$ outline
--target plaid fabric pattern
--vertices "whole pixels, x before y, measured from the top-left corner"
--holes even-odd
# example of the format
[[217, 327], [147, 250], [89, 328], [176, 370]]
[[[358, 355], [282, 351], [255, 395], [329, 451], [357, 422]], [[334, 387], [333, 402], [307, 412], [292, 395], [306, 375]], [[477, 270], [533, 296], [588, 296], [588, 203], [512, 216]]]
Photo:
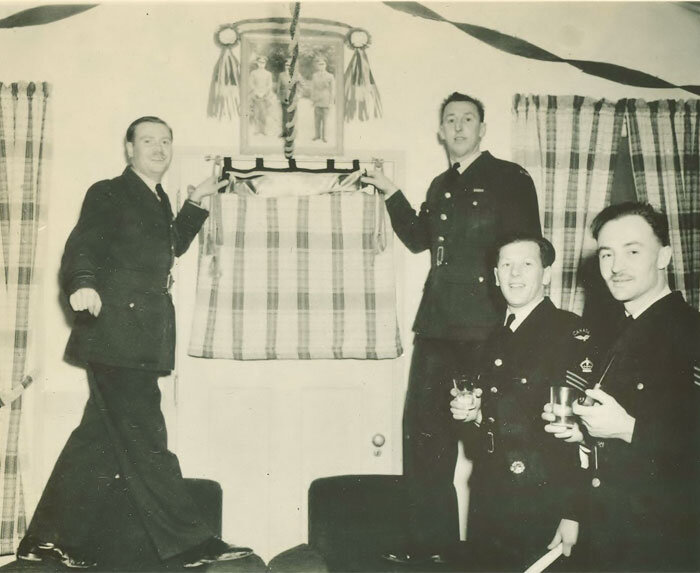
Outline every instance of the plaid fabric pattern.
[[19, 451], [19, 434], [22, 409], [22, 392], [33, 378], [25, 376], [29, 360], [28, 353], [32, 331], [30, 303], [36, 294], [35, 290], [37, 269], [36, 256], [39, 223], [43, 198], [44, 174], [46, 167], [46, 124], [49, 89], [47, 84], [14, 83], [0, 85], [0, 396], [2, 403], [0, 407], [0, 554], [11, 554], [26, 530], [26, 526]]
[[642, 100], [631, 100], [626, 103], [632, 166], [638, 199], [648, 202], [665, 213], [669, 221], [670, 238], [673, 256], [669, 270], [669, 283], [672, 288], [682, 292], [687, 302], [700, 310], [700, 100], [661, 100], [648, 103]]
[[579, 266], [584, 258], [595, 252], [595, 243], [590, 233], [589, 225], [595, 215], [609, 202], [612, 188], [615, 159], [624, 117], [624, 101], [616, 103], [577, 96], [542, 96], [517, 94], [513, 100], [512, 116], [513, 124], [513, 158], [530, 173], [537, 189], [543, 232], [555, 247], [557, 256], [553, 266], [549, 296], [557, 307], [581, 314], [584, 303], [584, 292], [577, 280]]
[[402, 353], [395, 307], [395, 280], [390, 236], [384, 236], [384, 205], [379, 195], [360, 192], [344, 192], [311, 196], [247, 197], [234, 194], [216, 195], [200, 249], [196, 304], [188, 354], [199, 357], [245, 360], [264, 359], [374, 359], [395, 358]]

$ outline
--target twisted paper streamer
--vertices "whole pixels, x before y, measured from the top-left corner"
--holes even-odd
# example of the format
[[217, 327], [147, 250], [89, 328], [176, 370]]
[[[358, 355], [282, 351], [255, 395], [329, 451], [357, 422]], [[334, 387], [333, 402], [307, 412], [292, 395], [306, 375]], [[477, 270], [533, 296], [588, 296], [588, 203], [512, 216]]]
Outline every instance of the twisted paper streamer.
[[285, 157], [289, 159], [293, 158], [294, 152], [296, 133], [296, 115], [298, 99], [297, 93], [298, 83], [298, 73], [296, 67], [299, 54], [299, 43], [298, 39], [299, 31], [299, 26], [300, 2], [295, 2], [293, 7], [292, 16], [292, 21], [290, 27], [290, 34], [291, 40], [290, 49], [291, 53], [290, 74], [291, 87], [285, 104], [287, 112], [286, 114], [287, 120], [284, 131], [285, 142], [284, 149]]
[[676, 85], [644, 72], [605, 62], [570, 59], [562, 58], [524, 40], [487, 28], [470, 24], [448, 20], [419, 2], [383, 2], [388, 6], [396, 10], [404, 12], [417, 17], [451, 24], [465, 33], [491, 46], [507, 53], [536, 60], [569, 64], [585, 73], [622, 84], [638, 87], [666, 89], [671, 88], [679, 88], [700, 96], [700, 85]]

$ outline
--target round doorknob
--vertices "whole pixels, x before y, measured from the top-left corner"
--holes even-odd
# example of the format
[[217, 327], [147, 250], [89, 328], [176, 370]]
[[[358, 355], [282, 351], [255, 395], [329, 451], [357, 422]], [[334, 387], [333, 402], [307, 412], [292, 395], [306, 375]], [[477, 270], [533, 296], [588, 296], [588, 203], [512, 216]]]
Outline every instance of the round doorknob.
[[372, 442], [375, 447], [382, 447], [385, 443], [385, 437], [380, 433], [373, 435]]

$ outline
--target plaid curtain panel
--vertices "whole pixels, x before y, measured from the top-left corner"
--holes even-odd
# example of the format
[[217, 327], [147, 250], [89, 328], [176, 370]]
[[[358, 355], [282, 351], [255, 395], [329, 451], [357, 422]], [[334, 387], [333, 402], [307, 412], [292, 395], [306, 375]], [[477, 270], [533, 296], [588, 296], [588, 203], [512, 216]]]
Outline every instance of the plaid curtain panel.
[[584, 291], [577, 278], [582, 260], [595, 252], [595, 243], [588, 228], [593, 218], [610, 200], [616, 156], [624, 118], [624, 101], [617, 103], [578, 96], [542, 96], [517, 94], [513, 100], [513, 159], [530, 172], [537, 190], [543, 233], [554, 245], [557, 255], [552, 271], [552, 279], [549, 291], [550, 298], [560, 308], [581, 314], [584, 304]]
[[0, 382], [0, 554], [12, 554], [26, 530], [26, 521], [20, 461], [20, 425], [22, 410], [22, 392], [33, 378], [26, 375], [30, 360], [28, 353], [32, 337], [34, 324], [30, 303], [36, 304], [36, 277], [39, 271], [36, 259], [38, 233], [45, 180], [48, 85], [39, 83], [0, 84]]
[[385, 209], [380, 196], [357, 191], [307, 196], [287, 196], [267, 198], [220, 194], [214, 198], [211, 213], [200, 246], [196, 304], [189, 348], [189, 355], [206, 358], [225, 358], [241, 360], [268, 359], [376, 359], [395, 358], [402, 353], [395, 307], [395, 278], [390, 234], [385, 233]]
[[665, 212], [668, 218], [673, 258], [669, 270], [669, 281], [671, 288], [681, 291], [689, 304], [700, 310], [700, 100], [661, 100], [648, 103], [642, 100], [628, 100], [627, 105], [630, 150], [636, 190], [638, 198]]

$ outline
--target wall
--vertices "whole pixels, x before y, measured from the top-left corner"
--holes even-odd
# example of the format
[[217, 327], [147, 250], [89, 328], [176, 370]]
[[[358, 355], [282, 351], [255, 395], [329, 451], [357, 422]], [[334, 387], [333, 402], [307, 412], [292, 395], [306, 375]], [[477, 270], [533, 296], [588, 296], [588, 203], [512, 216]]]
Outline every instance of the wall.
[[[69, 329], [58, 300], [57, 271], [64, 242], [76, 219], [85, 190], [95, 180], [113, 176], [123, 169], [122, 139], [125, 126], [138, 115], [153, 114], [167, 119], [174, 129], [176, 149], [226, 148], [238, 153], [238, 127], [204, 117], [211, 72], [219, 53], [211, 37], [220, 24], [244, 19], [289, 15], [289, 3], [106, 3], [77, 16], [45, 26], [0, 31], [0, 81], [39, 80], [52, 83], [53, 159], [50, 175], [49, 223], [44, 235], [46, 256], [44, 309], [46, 327], [42, 333], [44, 374], [29, 396], [28, 411], [34, 412], [30, 449], [35, 454], [26, 460], [30, 506], [40, 490], [66, 437], [79, 418], [84, 402], [84, 372], [61, 361]], [[404, 160], [405, 193], [417, 207], [431, 178], [445, 167], [445, 158], [435, 136], [439, 101], [456, 89], [479, 96], [486, 104], [488, 132], [483, 146], [502, 158], [510, 156], [510, 106], [513, 93], [576, 94], [596, 97], [687, 98], [692, 95], [680, 90], [649, 90], [628, 87], [588, 76], [567, 65], [530, 61], [497, 51], [449, 25], [413, 18], [377, 2], [353, 3], [303, 3], [301, 16], [333, 19], [369, 30], [373, 38], [368, 54], [384, 103], [384, 119], [377, 122], [346, 125], [346, 148], [353, 150], [391, 150]], [[670, 3], [440, 3], [432, 6], [450, 18], [489, 27], [524, 38], [562, 56], [615, 62], [679, 83], [700, 83], [697, 56], [700, 51], [699, 18]], [[407, 372], [411, 345], [410, 325], [418, 302], [427, 265], [426, 255], [410, 256], [400, 247], [403, 269], [399, 296], [402, 332], [407, 354], [397, 362], [399, 372]], [[196, 446], [185, 439], [178, 451], [184, 466], [190, 468], [197, 457]], [[1, 3], [0, 16], [16, 12], [28, 5]], [[174, 425], [178, 432], [186, 435], [193, 420], [189, 418]], [[395, 429], [399, 427], [400, 400], [390, 411]], [[328, 365], [312, 366], [319, 381], [327, 377]], [[400, 471], [400, 451], [393, 449], [392, 471]], [[191, 265], [194, 249], [186, 255]], [[394, 384], [406, 384], [400, 375]]]

